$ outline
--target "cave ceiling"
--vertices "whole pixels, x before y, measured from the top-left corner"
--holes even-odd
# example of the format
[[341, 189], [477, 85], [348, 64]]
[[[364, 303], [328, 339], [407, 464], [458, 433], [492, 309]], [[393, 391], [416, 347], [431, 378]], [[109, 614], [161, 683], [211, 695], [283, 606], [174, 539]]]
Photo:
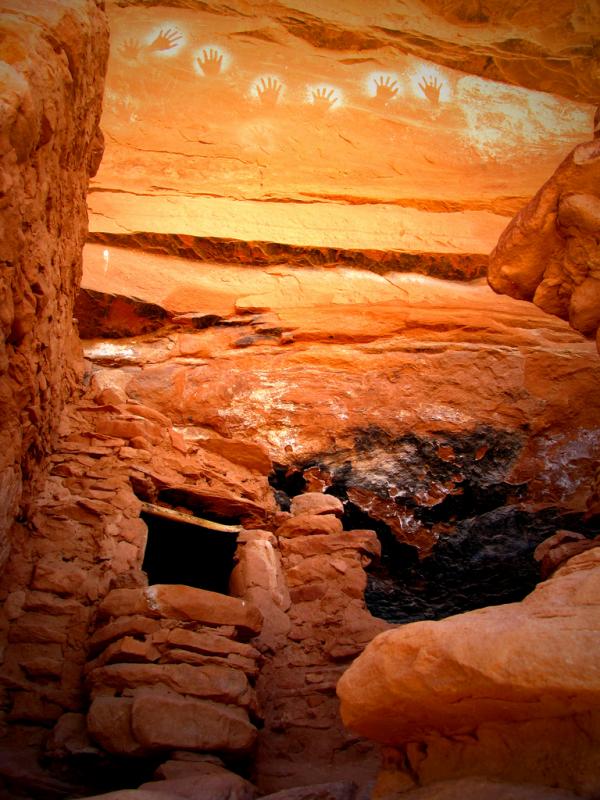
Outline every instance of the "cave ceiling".
[[298, 2], [211, 3], [176, 0], [168, 2], [110, 2], [111, 49], [102, 126], [106, 137], [105, 158], [90, 191], [90, 229], [95, 235], [138, 237], [142, 234], [281, 243], [285, 245], [411, 253], [488, 254], [511, 216], [530, 198], [575, 144], [590, 138], [595, 105], [600, 101], [600, 12], [596, 2], [450, 2], [442, 0]]

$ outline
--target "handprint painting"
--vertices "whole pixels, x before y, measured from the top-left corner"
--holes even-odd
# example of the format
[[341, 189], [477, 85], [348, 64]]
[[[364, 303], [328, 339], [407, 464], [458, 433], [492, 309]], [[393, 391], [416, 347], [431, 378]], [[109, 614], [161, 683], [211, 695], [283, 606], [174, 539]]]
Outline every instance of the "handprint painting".
[[263, 106], [273, 108], [278, 104], [283, 97], [285, 92], [284, 85], [278, 77], [274, 76], [262, 76], [254, 82], [251, 88], [251, 95], [260, 101]]
[[[224, 210], [230, 202], [264, 203], [252, 207], [252, 219], [269, 219], [268, 203], [346, 202], [375, 204], [382, 219], [394, 220], [399, 207], [433, 208], [433, 199], [445, 208], [455, 204], [494, 209], [500, 228], [523, 199], [547, 178], [556, 162], [589, 132], [595, 109], [585, 104], [460, 72], [460, 59], [452, 59], [453, 67], [421, 58], [394, 44], [399, 34], [376, 34], [377, 24], [395, 30], [392, 5], [380, 0], [373, 7], [370, 39], [352, 35], [324, 42], [309, 24], [297, 29], [285, 15], [261, 6], [252, 11], [232, 0], [225, 15], [193, 8], [111, 4], [110, 8], [112, 43], [103, 126], [108, 144], [91, 200], [107, 217], [112, 214], [111, 202], [125, 207], [127, 192], [154, 199], [158, 214], [181, 214], [181, 228], [194, 229], [207, 217], [189, 208], [200, 197], [222, 198]], [[331, 4], [331, 15], [339, 14], [343, 4]], [[173, 198], [173, 185], [187, 195]], [[283, 224], [273, 236], [288, 236]], [[440, 169], [446, 178], [440, 190]], [[207, 220], [205, 233], [214, 233]]]
[[204, 77], [211, 78], [218, 76], [226, 70], [229, 64], [230, 60], [229, 54], [221, 47], [213, 45], [206, 45], [201, 48], [199, 52], [195, 57], [194, 67], [197, 73]]

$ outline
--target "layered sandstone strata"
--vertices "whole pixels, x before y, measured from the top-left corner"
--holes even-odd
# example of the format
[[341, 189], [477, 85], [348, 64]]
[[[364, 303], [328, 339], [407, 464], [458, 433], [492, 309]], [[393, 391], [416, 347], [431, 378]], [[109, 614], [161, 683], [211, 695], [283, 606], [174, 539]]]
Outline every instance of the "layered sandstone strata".
[[[85, 345], [98, 385], [116, 387], [132, 400], [150, 405], [171, 419], [189, 442], [231, 438], [259, 443], [276, 462], [304, 469], [317, 465], [353, 489], [353, 502], [393, 527], [397, 537], [427, 550], [436, 537], [421, 525], [406, 525], [407, 508], [439, 506], [486, 493], [492, 485], [507, 499], [527, 484], [526, 499], [583, 511], [590, 496], [589, 484], [596, 468], [598, 374], [595, 348], [565, 324], [527, 303], [497, 296], [481, 282], [454, 284], [421, 276], [392, 273], [382, 276], [359, 270], [276, 267], [257, 269], [220, 266], [114, 248], [105, 273], [101, 247], [87, 247], [84, 287], [125, 298], [131, 294], [169, 313], [164, 325], [152, 333], [109, 341], [90, 339]], [[100, 338], [106, 329], [101, 321], [94, 332]]]
[[74, 301], [81, 275], [81, 252], [87, 229], [86, 194], [89, 177], [96, 173], [102, 153], [102, 142], [98, 127], [108, 46], [108, 31], [102, 3], [93, 0], [40, 2], [3, 3], [0, 57], [2, 64], [2, 149], [1, 153], [2, 197], [0, 223], [2, 227], [0, 296], [2, 336], [0, 342], [1, 417], [0, 444], [0, 567], [4, 564], [10, 548], [9, 529], [17, 513], [25, 516], [43, 463], [55, 441], [61, 408], [77, 383], [76, 364], [78, 345], [72, 318]]
[[343, 260], [379, 266], [391, 260], [397, 270], [469, 257], [481, 265], [510, 217], [528, 200], [557, 163], [589, 131], [599, 98], [597, 54], [591, 43], [598, 19], [593, 9], [565, 0], [552, 7], [500, 8], [497, 3], [403, 3], [347, 4], [230, 2], [226, 14], [218, 3], [163, 5], [108, 3], [112, 39], [103, 127], [107, 136], [106, 156], [90, 192], [91, 230], [107, 242], [127, 237], [170, 252], [216, 250], [225, 262], [234, 250], [249, 264], [248, 249], [270, 253], [282, 246], [327, 263]]

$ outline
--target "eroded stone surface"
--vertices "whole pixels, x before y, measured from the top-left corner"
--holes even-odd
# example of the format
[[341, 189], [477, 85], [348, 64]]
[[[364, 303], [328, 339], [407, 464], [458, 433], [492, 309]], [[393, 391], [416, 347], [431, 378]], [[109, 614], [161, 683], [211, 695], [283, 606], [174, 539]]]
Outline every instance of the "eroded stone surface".
[[137, 589], [116, 589], [109, 593], [99, 606], [99, 612], [102, 616], [115, 617], [138, 614], [186, 620], [215, 625], [229, 624], [238, 627], [247, 634], [254, 635], [260, 632], [262, 617], [257, 609], [241, 600], [224, 595], [188, 586], [178, 585], [154, 585]]
[[[479, 610], [435, 623], [415, 623], [380, 635], [345, 673], [338, 686], [344, 720], [352, 729], [402, 751], [411, 767], [403, 771], [398, 760], [399, 783], [416, 778], [423, 783], [466, 775], [484, 774], [498, 780], [556, 785], [587, 795], [597, 792], [599, 771], [594, 742], [600, 723], [599, 679], [596, 648], [600, 550], [596, 548], [575, 557], [519, 604]], [[460, 739], [476, 731], [476, 736], [463, 746]]]
[[0, 437], [0, 568], [6, 560], [10, 547], [9, 529], [17, 513], [26, 518], [44, 460], [55, 444], [61, 408], [77, 383], [79, 348], [71, 316], [81, 274], [81, 252], [86, 231], [86, 193], [89, 177], [96, 172], [103, 149], [98, 127], [108, 47], [107, 21], [100, 4], [90, 0], [75, 5], [57, 0], [51, 3], [22, 2], [3, 4], [1, 20], [3, 33], [0, 56], [3, 66], [1, 96], [2, 108], [2, 152], [0, 165], [3, 200], [0, 219], [2, 229], [0, 299], [0, 380], [2, 384], [0, 411], [3, 421]]
[[[99, 778], [96, 766], [108, 752], [140, 758], [164, 748], [169, 734], [163, 732], [159, 743], [140, 742], [131, 734], [131, 694], [134, 690], [171, 691], [177, 697], [201, 697], [214, 711], [213, 732], [220, 727], [219, 707], [241, 718], [238, 734], [230, 736], [229, 747], [246, 750], [256, 734], [245, 708], [258, 713], [253, 686], [261, 656], [254, 648], [237, 640], [237, 635], [252, 636], [260, 629], [261, 614], [246, 600], [216, 595], [207, 591], [211, 632], [206, 631], [194, 600], [203, 591], [189, 587], [155, 592], [158, 604], [129, 603], [138, 612], [124, 616], [125, 606], [116, 602], [124, 592], [142, 600], [147, 579], [142, 570], [147, 529], [140, 516], [141, 503], [132, 489], [154, 499], [191, 476], [209, 503], [211, 486], [219, 498], [243, 498], [261, 508], [263, 522], [275, 508], [266, 478], [257, 471], [226, 460], [223, 456], [188, 445], [178, 438], [168, 418], [151, 408], [117, 402], [126, 398], [114, 391], [111, 398], [101, 392], [68, 408], [43, 492], [37, 496], [29, 529], [19, 526], [17, 543], [2, 576], [2, 643], [3, 741], [18, 758], [18, 747], [42, 751], [48, 728], [57, 723], [47, 756], [68, 764], [87, 757], [89, 766], [86, 780], [110, 783], [110, 776]], [[84, 685], [84, 675], [98, 700], [89, 719], [93, 740], [83, 741], [69, 726], [86, 711], [89, 701]], [[15, 783], [26, 790], [31, 781], [51, 780], [44, 772], [27, 777], [24, 771]], [[214, 747], [223, 745], [223, 740], [210, 734]], [[106, 597], [101, 616], [95, 608]], [[199, 728], [195, 734], [198, 747], [201, 735]]]
[[545, 311], [567, 319], [576, 330], [595, 338], [600, 322], [600, 250], [598, 244], [600, 229], [600, 143], [595, 139], [577, 147], [563, 162], [530, 203], [521, 211], [504, 232], [490, 257], [489, 280], [494, 290], [532, 301]]
[[[98, 246], [91, 247], [85, 280], [92, 286], [102, 280], [119, 291], [129, 283], [148, 300], [177, 312], [196, 312], [220, 317], [208, 328], [87, 346], [98, 386], [113, 386], [170, 417], [189, 442], [215, 435], [257, 442], [275, 462], [305, 469], [316, 467], [332, 482], [350, 491], [363, 510], [392, 527], [397, 538], [417, 544], [425, 554], [435, 540], [433, 526], [436, 509], [448, 507], [453, 515], [462, 501], [505, 503], [527, 482], [527, 497], [582, 510], [590, 499], [590, 479], [594, 472], [597, 435], [597, 363], [593, 345], [533, 306], [496, 295], [480, 282], [459, 285], [415, 275], [378, 275], [357, 271], [286, 269], [246, 272], [246, 279], [237, 268], [215, 270], [183, 260], [118, 251], [106, 276], [97, 265]], [[410, 517], [415, 506], [431, 509], [428, 519], [416, 522]]]

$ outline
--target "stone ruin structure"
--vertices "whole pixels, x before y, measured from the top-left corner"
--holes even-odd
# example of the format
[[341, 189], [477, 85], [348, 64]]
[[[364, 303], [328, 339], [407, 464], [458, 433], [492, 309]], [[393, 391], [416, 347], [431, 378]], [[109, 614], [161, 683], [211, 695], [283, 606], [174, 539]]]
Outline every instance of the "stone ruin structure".
[[600, 792], [600, 467], [600, 338], [600, 181], [598, 13], [593, 4], [431, 1], [365, 4], [219, 3], [76, 0], [7, 0], [0, 14], [2, 234], [0, 405], [0, 797], [52, 800], [80, 797], [227, 800], [324, 800], [596, 798]]

